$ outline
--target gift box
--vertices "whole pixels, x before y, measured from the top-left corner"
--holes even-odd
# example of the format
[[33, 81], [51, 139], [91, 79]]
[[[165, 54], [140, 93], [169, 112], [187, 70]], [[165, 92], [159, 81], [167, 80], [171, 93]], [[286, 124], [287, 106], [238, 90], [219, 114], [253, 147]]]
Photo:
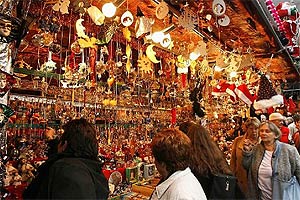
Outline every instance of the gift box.
[[136, 166], [132, 167], [126, 168], [125, 172], [126, 176], [126, 181], [129, 183], [133, 183], [138, 182], [138, 175], [139, 169], [138, 171], [138, 166]]

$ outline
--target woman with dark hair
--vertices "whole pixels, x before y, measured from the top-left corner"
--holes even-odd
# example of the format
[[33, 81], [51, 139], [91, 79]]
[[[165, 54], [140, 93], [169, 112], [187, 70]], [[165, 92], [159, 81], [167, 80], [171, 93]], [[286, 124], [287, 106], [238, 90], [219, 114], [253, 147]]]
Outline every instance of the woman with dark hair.
[[200, 184], [189, 168], [189, 161], [191, 154], [191, 141], [185, 134], [180, 131], [176, 129], [167, 129], [160, 132], [153, 138], [152, 145], [152, 152], [155, 159], [155, 164], [157, 169], [161, 176], [161, 179], [159, 183], [156, 187], [150, 199], [155, 200], [159, 199], [162, 200], [178, 200], [182, 199], [191, 200], [197, 200], [206, 199], [205, 194]]
[[179, 129], [183, 131], [191, 139], [192, 147], [192, 153], [189, 157], [190, 161], [190, 167], [192, 171], [195, 175], [200, 183], [207, 197], [209, 198], [211, 194], [213, 179], [213, 175], [223, 174], [232, 175], [232, 173], [223, 153], [219, 148], [217, 144], [213, 141], [207, 129], [199, 125], [192, 122], [185, 122], [180, 125]]
[[281, 131], [274, 123], [270, 122], [262, 122], [259, 127], [259, 135], [261, 139], [261, 143], [257, 145], [254, 145], [250, 142], [245, 141], [243, 149], [243, 165], [248, 172], [248, 191], [247, 198], [252, 199], [262, 199], [266, 200], [277, 199], [284, 199], [277, 195], [283, 194], [283, 189], [273, 189], [274, 185], [274, 179], [285, 181], [290, 181], [293, 176], [295, 176], [299, 184], [300, 178], [300, 158], [299, 154], [297, 150], [294, 146], [284, 143], [280, 142], [279, 139], [281, 136]]
[[37, 176], [28, 187], [23, 194], [24, 199], [108, 199], [108, 183], [102, 172], [102, 166], [98, 158], [98, 143], [96, 137], [96, 132], [92, 125], [87, 120], [80, 118], [82, 119], [76, 119], [69, 122], [63, 126], [64, 132], [61, 137], [58, 147], [58, 153], [52, 156], [43, 164], [39, 167]]

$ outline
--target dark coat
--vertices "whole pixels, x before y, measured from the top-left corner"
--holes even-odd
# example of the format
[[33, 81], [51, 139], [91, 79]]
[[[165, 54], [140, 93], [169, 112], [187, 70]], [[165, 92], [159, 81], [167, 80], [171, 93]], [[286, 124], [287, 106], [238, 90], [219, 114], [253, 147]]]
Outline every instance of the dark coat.
[[108, 183], [102, 172], [100, 162], [93, 160], [82, 158], [76, 158], [63, 154], [57, 154], [50, 158], [43, 164], [39, 167], [38, 171], [38, 175], [36, 177], [23, 193], [23, 198], [26, 199], [107, 199], [109, 191], [108, 188]]

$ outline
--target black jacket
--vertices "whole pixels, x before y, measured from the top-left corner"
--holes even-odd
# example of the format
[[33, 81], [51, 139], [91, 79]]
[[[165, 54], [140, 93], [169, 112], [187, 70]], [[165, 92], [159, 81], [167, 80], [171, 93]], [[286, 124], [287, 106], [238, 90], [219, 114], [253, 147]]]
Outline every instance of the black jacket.
[[50, 158], [44, 163], [39, 167], [37, 176], [26, 189], [23, 194], [23, 199], [107, 199], [109, 191], [108, 188], [108, 183], [102, 172], [101, 166], [100, 162], [94, 160], [82, 158], [77, 158], [71, 157], [65, 154], [57, 154]]

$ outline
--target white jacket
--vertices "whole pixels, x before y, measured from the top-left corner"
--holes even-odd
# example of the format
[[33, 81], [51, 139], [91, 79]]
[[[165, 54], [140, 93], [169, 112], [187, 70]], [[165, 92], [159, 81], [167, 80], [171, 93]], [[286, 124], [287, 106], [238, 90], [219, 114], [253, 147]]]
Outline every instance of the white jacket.
[[189, 167], [182, 171], [178, 171], [174, 173], [166, 180], [160, 184], [156, 186], [156, 187], [152, 195], [151, 200], [205, 200], [207, 199], [201, 185], [191, 171]]

